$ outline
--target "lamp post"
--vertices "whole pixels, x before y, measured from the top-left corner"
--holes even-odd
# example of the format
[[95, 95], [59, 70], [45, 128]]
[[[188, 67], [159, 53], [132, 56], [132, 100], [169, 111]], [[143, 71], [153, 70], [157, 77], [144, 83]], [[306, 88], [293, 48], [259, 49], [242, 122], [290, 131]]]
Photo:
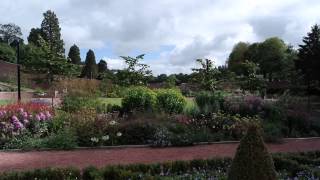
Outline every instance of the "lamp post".
[[17, 65], [17, 78], [18, 94], [18, 102], [22, 101], [21, 100], [21, 87], [20, 72], [20, 45], [19, 40], [14, 40], [13, 43], [16, 47], [16, 51]]

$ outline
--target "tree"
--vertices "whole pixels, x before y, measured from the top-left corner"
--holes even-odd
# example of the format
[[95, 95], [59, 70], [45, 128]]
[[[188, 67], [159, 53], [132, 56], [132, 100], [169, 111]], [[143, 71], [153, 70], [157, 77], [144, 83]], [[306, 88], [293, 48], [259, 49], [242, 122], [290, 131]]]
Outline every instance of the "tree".
[[298, 59], [296, 62], [296, 68], [300, 70], [304, 76], [304, 78], [308, 87], [308, 91], [310, 90], [310, 86], [312, 81], [318, 80], [319, 82], [320, 78], [320, 70], [319, 72], [320, 66], [320, 29], [318, 25], [316, 24], [311, 28], [311, 32], [308, 33], [306, 37], [303, 38], [303, 44], [299, 45], [298, 54]]
[[68, 54], [68, 59], [70, 59], [70, 61], [74, 64], [80, 64], [81, 62], [80, 51], [79, 47], [74, 44], [75, 45], [71, 46]]
[[165, 81], [165, 87], [168, 88], [172, 88], [176, 86], [176, 84], [177, 80], [176, 75], [172, 74], [173, 75], [168, 76], [166, 80]]
[[192, 69], [196, 74], [196, 81], [200, 83], [200, 84], [204, 89], [212, 91], [216, 89], [217, 80], [216, 78], [219, 73], [218, 69], [215, 66], [214, 68], [214, 63], [212, 60], [208, 59], [202, 60], [204, 59], [199, 59], [195, 60], [201, 65], [201, 67]]
[[32, 44], [36, 46], [40, 47], [39, 40], [41, 40], [39, 39], [43, 37], [42, 32], [40, 28], [32, 28], [30, 32], [28, 37], [27, 37], [29, 45], [30, 44]]
[[43, 14], [44, 18], [41, 24], [41, 29], [43, 38], [48, 44], [49, 50], [55, 55], [62, 57], [64, 57], [65, 50], [64, 47], [64, 43], [62, 39], [61, 38], [61, 29], [59, 25], [59, 21], [56, 15], [53, 11], [49, 10]]
[[97, 71], [95, 56], [94, 52], [90, 49], [87, 53], [85, 62], [85, 66], [83, 68], [81, 75], [81, 77], [85, 77], [89, 79], [92, 79], [96, 77]]
[[[240, 78], [240, 85], [241, 89], [245, 90], [249, 90], [252, 94], [255, 91], [259, 91], [261, 92], [265, 87], [265, 83], [263, 78], [260, 78], [257, 74], [258, 69], [259, 71], [259, 67], [254, 63], [250, 61], [246, 60], [246, 61], [240, 64], [243, 74]], [[264, 96], [264, 91], [262, 95]]]
[[43, 73], [47, 74], [48, 83], [52, 83], [54, 80], [54, 75], [58, 75], [71, 76], [77, 75], [78, 69], [77, 71], [77, 67], [72, 64], [68, 63], [64, 58], [54, 55], [49, 48], [49, 47], [46, 41], [40, 37], [39, 42], [36, 42], [41, 46], [39, 47], [38, 47], [32, 44], [30, 44], [24, 47], [23, 52], [24, 52], [21, 57], [23, 65], [27, 68], [25, 69], [35, 73]]
[[281, 71], [284, 66], [284, 61], [286, 54], [287, 47], [285, 43], [280, 39], [276, 37], [267, 39], [262, 43], [259, 48], [260, 58], [260, 62], [259, 62], [261, 70], [264, 75], [268, 74], [269, 81], [272, 81], [273, 77], [273, 74]]
[[138, 61], [143, 60], [144, 56], [144, 54], [142, 54], [138, 56], [134, 58], [135, 57], [125, 56], [119, 56], [124, 60], [128, 67], [120, 74], [125, 78], [121, 80], [124, 82], [121, 84], [133, 85], [146, 84], [148, 79], [148, 76], [152, 75], [152, 73], [150, 69], [149, 71], [149, 66]]
[[22, 36], [21, 28], [18, 26], [12, 23], [8, 23], [10, 24], [0, 24], [0, 38], [1, 42], [3, 42], [9, 44], [14, 40], [17, 40], [22, 41], [21, 35]]
[[0, 43], [0, 60], [3, 60], [8, 62], [15, 63], [16, 61], [16, 53], [14, 49], [12, 47], [5, 43]]
[[229, 56], [228, 61], [228, 66], [230, 70], [230, 71], [234, 72], [239, 75], [242, 74], [241, 69], [240, 67], [239, 67], [241, 63], [243, 63], [246, 59], [245, 55], [248, 50], [249, 46], [249, 44], [248, 43], [240, 42], [233, 47], [232, 51]]
[[274, 165], [273, 160], [266, 147], [261, 136], [259, 128], [255, 125], [251, 125], [248, 129], [246, 134], [241, 140], [239, 145], [228, 174], [228, 180], [276, 180], [276, 173]]
[[104, 78], [106, 75], [108, 70], [107, 63], [105, 60], [101, 59], [98, 64], [98, 79], [100, 79], [100, 80]]

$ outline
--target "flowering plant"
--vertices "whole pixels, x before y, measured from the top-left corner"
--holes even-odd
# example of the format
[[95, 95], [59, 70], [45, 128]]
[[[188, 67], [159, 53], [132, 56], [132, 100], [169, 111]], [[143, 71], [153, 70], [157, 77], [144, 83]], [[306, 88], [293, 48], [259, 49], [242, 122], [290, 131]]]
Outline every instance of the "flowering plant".
[[4, 106], [0, 106], [0, 134], [2, 138], [7, 138], [22, 134], [27, 131], [34, 133], [38, 133], [38, 131], [42, 131], [48, 128], [36, 128], [39, 127], [44, 127], [39, 124], [44, 124], [51, 121], [53, 114], [53, 109], [48, 106], [43, 104], [31, 103], [18, 103], [16, 104], [12, 104]]

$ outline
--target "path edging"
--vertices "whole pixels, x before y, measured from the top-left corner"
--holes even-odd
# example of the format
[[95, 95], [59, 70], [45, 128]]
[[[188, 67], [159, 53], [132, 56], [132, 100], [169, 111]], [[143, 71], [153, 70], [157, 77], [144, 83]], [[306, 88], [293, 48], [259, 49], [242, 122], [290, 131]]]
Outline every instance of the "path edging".
[[[153, 148], [151, 144], [144, 144], [142, 145], [127, 145], [109, 146], [105, 146], [85, 147], [77, 147], [70, 149], [63, 149], [47, 148], [43, 148], [27, 150], [23, 149], [1, 149], [0, 152], [23, 152], [42, 151], [68, 151], [81, 150], [100, 149], [115, 149], [134, 148], [146, 148], [148, 147]], [[232, 144], [241, 142], [239, 141], [214, 141], [212, 142], [200, 142], [194, 143], [190, 146], [197, 146], [215, 144]], [[283, 142], [285, 142], [288, 140], [305, 140], [320, 139], [320, 137], [307, 137], [303, 138], [282, 138]], [[167, 147], [153, 147], [156, 148], [168, 148], [173, 147], [175, 146], [171, 146]], [[182, 147], [189, 147], [187, 146], [179, 146]]]

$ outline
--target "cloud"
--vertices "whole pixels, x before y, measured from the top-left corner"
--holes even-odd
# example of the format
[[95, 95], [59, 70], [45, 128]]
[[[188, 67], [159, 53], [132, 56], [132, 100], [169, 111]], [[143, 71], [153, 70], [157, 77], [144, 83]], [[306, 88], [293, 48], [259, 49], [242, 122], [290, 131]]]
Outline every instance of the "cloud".
[[[67, 51], [74, 42], [82, 49], [92, 49], [96, 51], [97, 59], [105, 58], [111, 67], [122, 67], [118, 55], [139, 55], [135, 52], [155, 54], [144, 61], [150, 65], [155, 74], [166, 73], [190, 72], [195, 65], [195, 58], [210, 58], [215, 60], [216, 64], [220, 65], [224, 64], [234, 44], [240, 41], [252, 42], [259, 41], [272, 36], [279, 36], [287, 42], [297, 46], [301, 39], [309, 30], [311, 25], [320, 22], [320, 0], [283, 0], [279, 1], [261, 0], [241, 0], [237, 1], [231, 0], [204, 0], [200, 1], [194, 0], [156, 0], [152, 1], [146, 0], [97, 0], [93, 1], [83, 0], [57, 0], [53, 1], [33, 0], [2, 0], [0, 8], [0, 23], [13, 22], [21, 26], [25, 40], [32, 27], [39, 27], [42, 19], [42, 13], [49, 9], [55, 11], [58, 16], [62, 30], [62, 36], [65, 42]], [[172, 48], [162, 49], [164, 45]]]

